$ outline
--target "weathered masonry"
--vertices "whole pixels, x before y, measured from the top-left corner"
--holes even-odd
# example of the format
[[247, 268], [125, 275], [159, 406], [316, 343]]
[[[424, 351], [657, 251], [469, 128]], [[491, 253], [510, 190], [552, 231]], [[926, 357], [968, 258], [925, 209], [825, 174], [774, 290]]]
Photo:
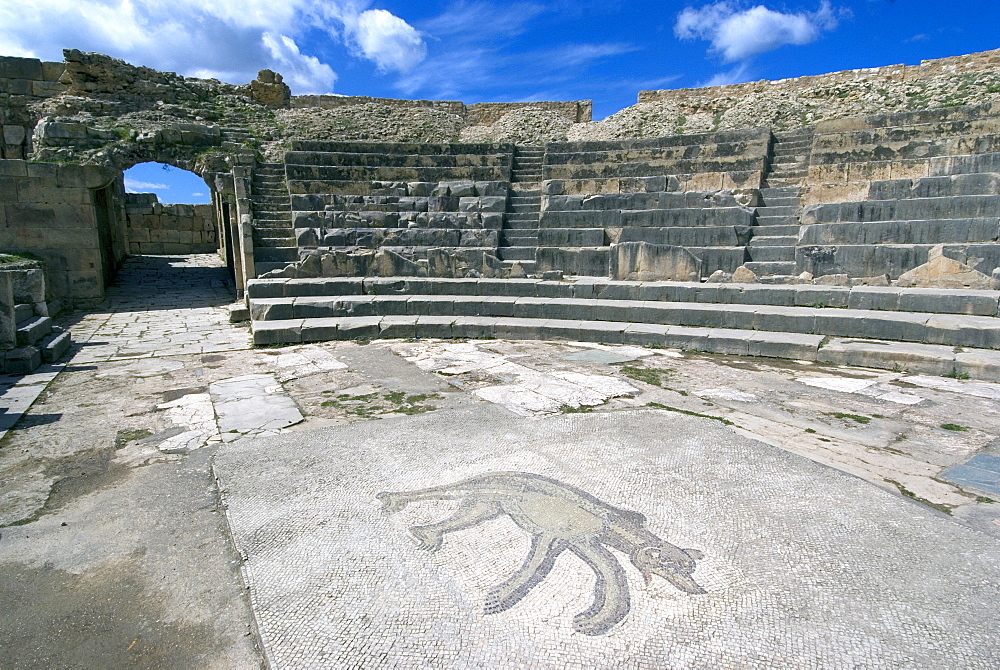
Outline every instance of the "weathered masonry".
[[[461, 336], [558, 337], [665, 345], [733, 353], [794, 357], [987, 376], [1000, 372], [997, 289], [1000, 283], [1000, 84], [997, 52], [932, 61], [913, 68], [892, 68], [684, 92], [642, 92], [638, 106], [593, 124], [588, 101], [517, 104], [387, 100], [330, 96], [291, 97], [280, 76], [267, 70], [243, 87], [135, 67], [98, 54], [67, 51], [65, 64], [0, 58], [0, 92], [5, 160], [0, 161], [0, 251], [29, 252], [43, 259], [50, 302], [84, 305], [102, 299], [104, 286], [125, 253], [180, 253], [219, 249], [247, 302], [256, 340], [261, 343], [376, 336]], [[171, 208], [123, 191], [121, 170], [152, 159], [200, 173], [213, 191], [210, 208]], [[677, 131], [650, 136], [622, 123], [658, 104], [678, 105], [681, 98], [725, 106]], [[763, 119], [751, 105], [765, 102], [770, 87], [807, 108]], [[899, 91], [900, 101], [853, 95], [876, 82]], [[964, 97], [933, 97], [951, 83]]]

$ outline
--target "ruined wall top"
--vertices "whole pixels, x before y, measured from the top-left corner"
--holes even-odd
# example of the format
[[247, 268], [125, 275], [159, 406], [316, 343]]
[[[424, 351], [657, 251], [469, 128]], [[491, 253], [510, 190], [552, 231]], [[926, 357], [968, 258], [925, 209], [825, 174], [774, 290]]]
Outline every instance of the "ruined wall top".
[[777, 80], [766, 80], [706, 87], [639, 91], [637, 102], [665, 101], [692, 98], [743, 97], [752, 93], [768, 93], [776, 95], [784, 91], [793, 92], [836, 86], [840, 84], [864, 82], [872, 85], [911, 82], [935, 76], [988, 71], [1000, 69], [1000, 49], [964, 55], [923, 61], [919, 65], [909, 66], [903, 64], [866, 68]]
[[150, 159], [204, 172], [224, 169], [226, 162], [246, 164], [262, 154], [266, 160], [278, 160], [291, 141], [306, 139], [437, 143], [480, 142], [539, 144], [555, 141], [615, 140], [762, 127], [778, 131], [809, 126], [828, 120], [1000, 101], [1000, 50], [926, 61], [916, 66], [898, 65], [790, 79], [694, 89], [640, 92], [638, 103], [598, 122], [591, 121], [591, 100], [465, 104], [458, 101], [403, 100], [357, 96], [320, 95], [292, 96], [279, 73], [263, 69], [254, 81], [242, 85], [186, 77], [130, 64], [106, 55], [68, 49], [63, 63], [46, 63], [33, 59], [0, 57], [0, 151], [2, 157], [91, 163], [120, 168]]

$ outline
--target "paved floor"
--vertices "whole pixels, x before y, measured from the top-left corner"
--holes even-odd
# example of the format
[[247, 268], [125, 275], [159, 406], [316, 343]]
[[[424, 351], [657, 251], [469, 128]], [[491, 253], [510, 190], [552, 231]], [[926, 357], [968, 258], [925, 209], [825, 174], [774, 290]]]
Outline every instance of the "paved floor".
[[[78, 344], [73, 360], [26, 378], [0, 378], [7, 431], [0, 444], [0, 601], [16, 603], [0, 612], [0, 667], [261, 667], [266, 656], [275, 667], [574, 665], [701, 667], [745, 666], [997, 667], [998, 644], [988, 633], [997, 623], [1000, 511], [990, 496], [1000, 485], [1000, 384], [875, 371], [579, 343], [395, 341], [252, 349], [246, 327], [227, 323], [231, 286], [216, 257], [130, 258], [102, 310], [65, 317]], [[462, 490], [414, 492], [464, 482]], [[228, 516], [212, 471], [214, 457]]]

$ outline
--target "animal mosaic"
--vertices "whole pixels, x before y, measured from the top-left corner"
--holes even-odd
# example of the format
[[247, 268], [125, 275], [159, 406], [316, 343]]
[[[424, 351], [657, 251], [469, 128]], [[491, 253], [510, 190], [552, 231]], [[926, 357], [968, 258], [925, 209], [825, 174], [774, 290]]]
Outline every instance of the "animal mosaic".
[[630, 609], [630, 594], [625, 571], [610, 548], [627, 555], [649, 585], [655, 574], [685, 593], [702, 594], [707, 592], [691, 577], [703, 553], [694, 549], [682, 549], [656, 536], [646, 528], [646, 518], [637, 512], [613, 506], [574, 486], [541, 475], [518, 472], [496, 472], [478, 476], [452, 484], [407, 492], [381, 492], [376, 496], [388, 513], [398, 512], [410, 503], [431, 500], [459, 500], [459, 507], [451, 516], [436, 523], [411, 527], [410, 531], [421, 549], [434, 552], [441, 548], [445, 534], [469, 528], [506, 515], [531, 536], [531, 548], [522, 566], [506, 580], [493, 588], [486, 598], [484, 609], [485, 614], [496, 614], [514, 607], [550, 573], [557, 558], [567, 550], [585, 562], [595, 574], [594, 598], [590, 607], [574, 617], [574, 630], [585, 635], [603, 635], [624, 619]]

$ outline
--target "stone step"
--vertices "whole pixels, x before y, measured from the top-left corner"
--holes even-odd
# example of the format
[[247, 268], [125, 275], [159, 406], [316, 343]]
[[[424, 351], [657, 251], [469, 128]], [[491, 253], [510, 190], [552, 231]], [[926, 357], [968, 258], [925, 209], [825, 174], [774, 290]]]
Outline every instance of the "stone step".
[[255, 231], [253, 237], [255, 244], [261, 247], [265, 246], [270, 247], [284, 247], [297, 246], [297, 241], [295, 236], [287, 233], [289, 231], [284, 231], [280, 234], [269, 234], [259, 233]]
[[[607, 245], [605, 228], [546, 228], [538, 230], [538, 245], [548, 247], [595, 247]], [[623, 241], [644, 241], [635, 239], [629, 239]]]
[[767, 198], [762, 197], [762, 203], [757, 209], [769, 207], [794, 207], [798, 210], [801, 209], [801, 199], [795, 196], [791, 197], [768, 196]]
[[778, 225], [756, 226], [752, 232], [754, 237], [763, 236], [771, 237], [772, 236], [788, 236], [797, 238], [800, 232], [801, 227], [798, 223], [786, 225]]
[[890, 221], [897, 220], [958, 220], [995, 217], [1000, 213], [1000, 194], [976, 195], [880, 200], [823, 204], [810, 208], [810, 220], [822, 223]]
[[796, 205], [772, 205], [770, 204], [763, 207], [758, 207], [757, 212], [766, 216], [792, 216], [798, 214], [800, 207]]
[[30, 319], [34, 316], [34, 306], [26, 303], [15, 304], [13, 315], [15, 324], [19, 324]]
[[508, 208], [508, 213], [531, 213], [538, 214], [541, 210], [541, 202], [534, 202], [532, 203], [511, 203]]
[[606, 277], [583, 277], [556, 283], [527, 279], [465, 279], [402, 277], [386, 277], [352, 278], [285, 279], [252, 282], [246, 290], [250, 298], [377, 294], [394, 293], [534, 297], [625, 299], [633, 300], [781, 306], [809, 306], [820, 303], [829, 308], [969, 315], [996, 317], [1000, 314], [1000, 292], [968, 289], [928, 289], [895, 287], [807, 285], [764, 286], [749, 284], [682, 282], [642, 282], [613, 280]]
[[[802, 237], [803, 244], [820, 245], [880, 245], [891, 239], [895, 244], [984, 244], [991, 245], [997, 242], [999, 218], [993, 217], [963, 219], [899, 220], [851, 221], [815, 223], [803, 226]], [[984, 259], [997, 257], [1000, 252], [999, 248], [992, 252], [988, 251]]]
[[[713, 304], [622, 300], [500, 296], [426, 295], [396, 294], [390, 295], [312, 296], [293, 298], [250, 299], [249, 304], [252, 321], [263, 321], [360, 316], [483, 316], [544, 319], [570, 319], [732, 329], [736, 330], [785, 332], [835, 337], [849, 337], [991, 349], [1000, 343], [1000, 318], [809, 307], [790, 307], [730, 304], [724, 310]], [[500, 248], [501, 252], [513, 252], [503, 260], [519, 260], [514, 254], [531, 248]]]
[[501, 234], [503, 243], [508, 246], [537, 246], [539, 236], [538, 231], [526, 230], [504, 230]]
[[52, 333], [43, 339], [38, 345], [42, 360], [46, 363], [52, 363], [57, 361], [65, 355], [72, 344], [72, 340], [70, 331], [61, 329], [57, 330], [54, 328]]
[[298, 246], [291, 246], [289, 247], [254, 247], [254, 257], [255, 261], [272, 262], [280, 262], [289, 263], [299, 260]]
[[976, 349], [957, 352], [948, 345], [905, 343], [881, 340], [858, 341], [854, 338], [830, 338], [809, 334], [653, 324], [592, 321], [569, 319], [463, 316], [390, 315], [322, 318], [251, 322], [254, 343], [260, 345], [339, 340], [382, 338], [561, 339], [641, 346], [652, 346], [730, 355], [741, 355], [816, 361], [823, 363], [900, 370], [911, 373], [973, 377], [979, 379], [995, 379], [1000, 373], [1000, 352]]
[[542, 192], [540, 187], [530, 188], [526, 188], [523, 186], [512, 186], [509, 192], [509, 197], [513, 199], [515, 198], [528, 197], [541, 197]]
[[769, 176], [764, 179], [768, 187], [801, 187], [803, 181], [803, 177], [779, 177]]
[[500, 259], [505, 261], [524, 260], [535, 261], [536, 246], [526, 246], [522, 247], [506, 246], [497, 248]]
[[799, 198], [801, 194], [801, 187], [795, 186], [780, 186], [778, 187], [765, 187], [760, 190], [761, 196], [766, 199], [770, 197], [787, 198]]
[[752, 244], [747, 247], [750, 252], [751, 262], [791, 262], [793, 266], [795, 263], [795, 241], [794, 237], [789, 245], [786, 238], [786, 246], [776, 245], [766, 245]]
[[772, 177], [785, 179], [795, 177], [804, 177], [808, 175], [808, 169], [799, 169], [779, 169], [775, 170], [769, 174], [768, 179]]
[[19, 347], [34, 345], [52, 332], [53, 325], [51, 317], [43, 316], [33, 316], [16, 324], [16, 342]]
[[758, 215], [756, 219], [756, 225], [762, 227], [779, 226], [798, 225], [800, 219], [796, 216], [781, 215], [777, 216]]
[[286, 262], [276, 262], [262, 261], [254, 260], [254, 268], [258, 277], [268, 272], [283, 269], [290, 264]]
[[[789, 259], [795, 259], [794, 248], [798, 240], [797, 236], [793, 235], [777, 235], [769, 236], [755, 236], [749, 241], [748, 248], [752, 252], [763, 247], [791, 247], [792, 249]], [[768, 260], [763, 258], [758, 258], [754, 253], [750, 253], [753, 260]]]
[[10, 375], [27, 375], [39, 368], [42, 362], [42, 356], [40, 351], [37, 347], [28, 345], [15, 348], [3, 352], [3, 372]]
[[749, 261], [745, 263], [745, 266], [752, 271], [759, 277], [771, 275], [793, 275], [797, 265], [795, 261], [790, 261]]

